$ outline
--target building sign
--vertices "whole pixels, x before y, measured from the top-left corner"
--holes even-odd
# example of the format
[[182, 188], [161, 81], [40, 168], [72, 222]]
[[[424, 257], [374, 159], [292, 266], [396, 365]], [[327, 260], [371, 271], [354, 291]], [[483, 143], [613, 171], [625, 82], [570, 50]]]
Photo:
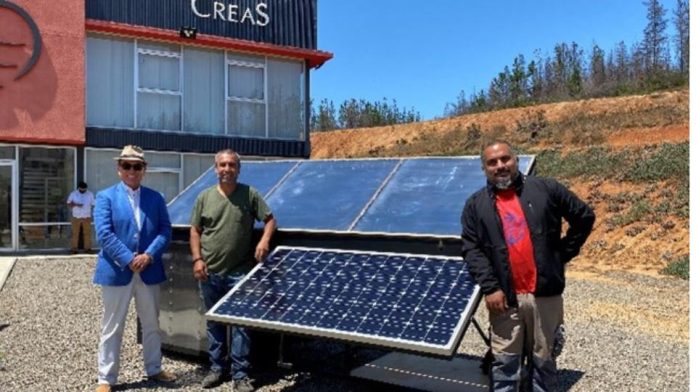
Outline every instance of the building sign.
[[245, 24], [246, 23], [257, 26], [266, 26], [271, 21], [268, 12], [268, 5], [262, 2], [258, 3], [255, 7], [241, 6], [239, 4], [208, 0], [206, 1], [212, 4], [212, 10], [207, 12], [199, 10], [199, 4], [205, 2], [206, 0], [191, 0], [191, 10], [197, 17], [201, 18], [219, 20], [228, 22]]
[[[317, 0], [83, 0], [85, 5], [87, 23], [102, 21], [117, 24], [123, 27], [138, 26], [167, 30], [181, 33], [182, 27], [195, 28], [198, 36], [209, 36], [227, 38], [294, 48], [317, 50]], [[194, 39], [189, 29], [183, 38]], [[29, 0], [12, 0], [16, 1], [31, 1]]]
[[[42, 43], [40, 33], [37, 25], [28, 12], [18, 5], [8, 1], [0, 0], [0, 52], [3, 54], [0, 57], [0, 71], [3, 71], [0, 80], [0, 89], [6, 81], [2, 79], [18, 80], [27, 74], [33, 69], [37, 62], [41, 53]], [[24, 26], [24, 29], [16, 29], [18, 24]], [[9, 23], [14, 19], [20, 19], [13, 23]]]

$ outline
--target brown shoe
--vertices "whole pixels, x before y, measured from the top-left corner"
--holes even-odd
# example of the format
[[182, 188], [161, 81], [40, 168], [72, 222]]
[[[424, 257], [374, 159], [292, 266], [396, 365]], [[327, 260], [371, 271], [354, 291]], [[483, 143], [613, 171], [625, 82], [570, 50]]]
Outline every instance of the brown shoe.
[[161, 372], [157, 374], [152, 376], [148, 376], [148, 379], [161, 382], [173, 382], [177, 380], [177, 376], [173, 373], [165, 370], [162, 370]]
[[98, 384], [98, 387], [96, 388], [96, 392], [111, 392], [111, 388], [109, 384]]

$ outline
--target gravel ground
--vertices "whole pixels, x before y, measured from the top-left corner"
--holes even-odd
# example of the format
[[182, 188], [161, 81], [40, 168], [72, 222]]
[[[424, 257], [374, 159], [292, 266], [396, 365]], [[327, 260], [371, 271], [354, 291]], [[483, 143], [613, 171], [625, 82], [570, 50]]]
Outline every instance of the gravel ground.
[[[565, 350], [559, 360], [562, 391], [688, 391], [688, 373], [688, 282], [668, 277], [652, 277], [616, 272], [599, 275], [571, 271], [565, 296], [565, 314], [568, 336]], [[46, 258], [25, 258], [18, 260], [0, 295], [0, 391], [48, 390], [53, 391], [90, 391], [96, 387], [96, 352], [101, 311], [99, 289], [91, 284], [94, 257], [56, 257]], [[188, 358], [165, 356], [163, 365], [181, 376], [176, 385], [165, 388], [149, 382], [143, 378], [140, 346], [136, 342], [135, 314], [131, 307], [121, 355], [122, 361], [119, 390], [145, 391], [171, 389], [197, 392], [205, 371], [201, 364]], [[275, 370], [256, 375], [262, 391], [296, 390], [301, 391], [329, 391], [333, 392], [376, 389], [385, 390], [380, 386], [352, 379], [313, 373]], [[478, 335], [472, 328], [463, 340], [460, 352], [480, 356], [486, 349]], [[476, 317], [485, 328], [486, 313], [480, 308]], [[230, 390], [229, 383], [212, 390]]]

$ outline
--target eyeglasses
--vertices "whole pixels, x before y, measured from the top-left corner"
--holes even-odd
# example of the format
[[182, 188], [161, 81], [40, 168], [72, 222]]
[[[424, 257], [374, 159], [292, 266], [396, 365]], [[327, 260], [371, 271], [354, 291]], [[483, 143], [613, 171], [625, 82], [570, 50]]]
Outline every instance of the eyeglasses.
[[121, 163], [121, 167], [124, 171], [128, 171], [132, 169], [135, 171], [139, 171], [143, 170], [144, 167], [145, 166], [139, 163], [134, 164], [126, 163]]

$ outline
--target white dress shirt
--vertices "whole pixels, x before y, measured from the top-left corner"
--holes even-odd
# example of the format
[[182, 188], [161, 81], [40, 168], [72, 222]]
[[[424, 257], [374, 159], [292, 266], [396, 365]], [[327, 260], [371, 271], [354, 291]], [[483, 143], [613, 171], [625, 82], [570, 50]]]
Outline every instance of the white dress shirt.
[[143, 227], [140, 220], [140, 192], [141, 188], [134, 190], [125, 184], [122, 183], [122, 185], [126, 190], [130, 204], [132, 208], [135, 218], [136, 223], [139, 230]]

